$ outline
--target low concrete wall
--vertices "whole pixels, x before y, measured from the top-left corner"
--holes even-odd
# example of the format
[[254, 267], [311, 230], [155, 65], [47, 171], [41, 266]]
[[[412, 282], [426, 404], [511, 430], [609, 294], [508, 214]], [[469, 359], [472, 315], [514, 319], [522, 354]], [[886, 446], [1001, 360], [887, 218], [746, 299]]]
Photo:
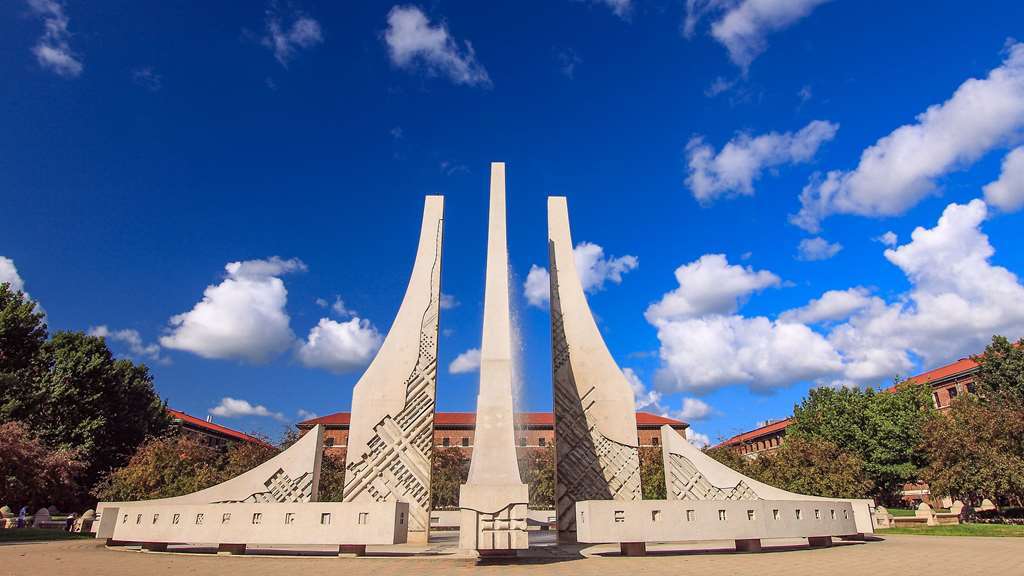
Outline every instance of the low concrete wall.
[[[433, 510], [430, 515], [430, 525], [432, 530], [458, 530], [460, 521], [460, 510]], [[539, 510], [529, 509], [527, 515], [528, 530], [540, 529], [538, 530], [553, 529], [556, 517], [554, 510]]]
[[850, 536], [858, 533], [852, 506], [849, 502], [749, 500], [739, 501], [645, 500], [641, 501], [585, 501], [576, 503], [577, 540], [586, 543], [670, 542], [694, 540], [743, 540], [806, 537]]
[[105, 507], [96, 531], [97, 537], [111, 539], [118, 542], [274, 545], [378, 545], [406, 543], [408, 531], [408, 504], [395, 502], [385, 503], [340, 503], [336, 502], [184, 505], [164, 504], [148, 504], [142, 503]]

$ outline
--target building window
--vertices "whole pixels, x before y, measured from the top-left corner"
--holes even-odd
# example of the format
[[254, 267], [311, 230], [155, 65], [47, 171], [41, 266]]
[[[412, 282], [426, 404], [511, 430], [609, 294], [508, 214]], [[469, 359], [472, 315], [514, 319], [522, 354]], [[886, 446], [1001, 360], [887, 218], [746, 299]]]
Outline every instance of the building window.
[[331, 447], [335, 445], [335, 438], [331, 437], [329, 437], [325, 439], [325, 444], [327, 447]]
[[966, 388], [968, 392], [968, 393], [975, 394], [976, 392], [976, 388], [974, 383], [972, 382], [966, 384]]
[[520, 437], [519, 440], [519, 446], [522, 447], [526, 447], [527, 445], [527, 438], [525, 437]]
[[443, 437], [442, 440], [442, 446], [447, 447], [451, 446], [450, 445], [450, 438], [448, 437]]
[[958, 390], [955, 386], [947, 389], [948, 394], [950, 399], [956, 398], [958, 394]]
[[934, 406], [936, 408], [940, 408], [941, 406], [939, 396], [937, 392], [933, 392], [932, 394]]
[[538, 445], [542, 447], [546, 446], [546, 438], [544, 437], [540, 437], [538, 440]]
[[470, 445], [469, 438], [467, 437], [463, 437], [461, 440], [461, 444], [463, 447], [467, 447]]
[[658, 446], [659, 444], [659, 438], [657, 437], [653, 437], [651, 440], [651, 445], [654, 446]]

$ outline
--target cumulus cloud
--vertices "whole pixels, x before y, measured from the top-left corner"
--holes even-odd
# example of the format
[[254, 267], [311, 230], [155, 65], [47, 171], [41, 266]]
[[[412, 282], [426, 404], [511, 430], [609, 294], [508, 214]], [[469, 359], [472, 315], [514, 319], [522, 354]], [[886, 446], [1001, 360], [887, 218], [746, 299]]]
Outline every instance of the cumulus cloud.
[[311, 329], [306, 340], [298, 345], [296, 356], [301, 363], [307, 367], [324, 369], [337, 374], [350, 372], [368, 365], [383, 342], [383, 338], [376, 328], [367, 320], [355, 317], [345, 322], [340, 322], [327, 318], [321, 318], [316, 326]]
[[854, 287], [846, 290], [829, 290], [817, 299], [813, 299], [805, 306], [783, 312], [778, 318], [782, 321], [805, 324], [815, 324], [848, 319], [853, 313], [866, 308], [876, 302], [881, 302], [880, 300], [871, 296], [868, 289], [861, 287]]
[[653, 411], [659, 414], [667, 413], [667, 409], [661, 404], [662, 394], [656, 390], [649, 389], [643, 382], [633, 369], [628, 367], [621, 370], [633, 392], [636, 410]]
[[694, 431], [692, 428], [688, 427], [685, 431], [686, 440], [698, 448], [704, 448], [710, 445], [711, 443], [709, 436], [705, 434]]
[[99, 325], [88, 329], [88, 335], [102, 337], [109, 341], [120, 342], [127, 345], [131, 356], [138, 358], [147, 358], [159, 363], [168, 363], [168, 359], [161, 355], [161, 347], [156, 343], [145, 344], [139, 332], [134, 329], [111, 330], [107, 325]]
[[[577, 244], [573, 251], [574, 261], [584, 292], [593, 293], [604, 289], [606, 282], [621, 284], [623, 274], [638, 267], [638, 260], [635, 256], [627, 255], [620, 257], [606, 257], [601, 246], [585, 241]], [[550, 277], [547, 269], [532, 264], [524, 284], [524, 294], [530, 305], [542, 308], [548, 305], [550, 297]]]
[[449, 366], [449, 373], [454, 374], [458, 374], [475, 372], [479, 370], [481, 357], [480, 349], [472, 348], [460, 354], [453, 360]]
[[323, 42], [323, 37], [321, 27], [318, 21], [301, 13], [290, 14], [283, 19], [276, 9], [272, 8], [267, 11], [265, 22], [266, 33], [261, 40], [262, 44], [273, 52], [275, 59], [286, 68], [298, 50], [311, 48]]
[[299, 409], [297, 412], [297, 415], [300, 420], [309, 420], [313, 419], [318, 418], [318, 414], [314, 412], [303, 409]]
[[421, 9], [415, 6], [394, 6], [388, 14], [388, 26], [384, 34], [391, 61], [397, 67], [408, 70], [421, 68], [431, 75], [443, 74], [455, 83], [475, 86], [490, 87], [492, 83], [486, 70], [477, 60], [473, 47], [467, 40], [461, 48], [451, 35], [445, 22], [433, 26]]
[[750, 295], [766, 288], [781, 285], [781, 279], [767, 270], [755, 271], [751, 266], [730, 265], [723, 254], [706, 254], [695, 261], [677, 268], [675, 274], [679, 287], [664, 295], [660, 301], [649, 306], [644, 315], [653, 324], [696, 317], [708, 314], [726, 314], [734, 312]]
[[816, 261], [829, 259], [836, 255], [843, 248], [839, 242], [831, 243], [820, 237], [802, 239], [799, 244], [797, 258], [806, 261]]
[[686, 154], [689, 173], [685, 181], [696, 199], [704, 205], [722, 196], [754, 195], [754, 181], [759, 179], [764, 170], [778, 166], [808, 162], [812, 159], [821, 145], [834, 137], [840, 125], [816, 119], [797, 132], [772, 132], [757, 136], [741, 133], [728, 142], [718, 153], [699, 136], [692, 137], [686, 147]]
[[205, 358], [245, 360], [251, 362], [265, 362], [291, 346], [295, 336], [290, 327], [290, 318], [285, 309], [288, 294], [280, 275], [306, 270], [306, 265], [297, 259], [283, 260], [275, 256], [269, 259], [227, 263], [227, 276], [220, 284], [207, 286], [202, 299], [190, 311], [170, 317], [168, 333], [160, 338], [160, 344], [166, 348], [190, 351]]
[[253, 405], [247, 400], [228, 397], [224, 397], [218, 405], [208, 410], [211, 415], [227, 418], [255, 417], [268, 417], [281, 422], [286, 422], [287, 418], [280, 412], [272, 412], [262, 405]]
[[728, 50], [730, 59], [746, 72], [750, 65], [767, 47], [766, 35], [784, 29], [807, 16], [818, 6], [829, 0], [687, 0], [687, 7], [683, 30], [685, 37], [692, 37], [699, 22], [706, 15], [714, 13], [719, 17], [711, 24], [711, 35]]
[[32, 13], [42, 18], [44, 25], [44, 32], [32, 49], [40, 66], [64, 77], [76, 77], [81, 74], [83, 67], [81, 58], [72, 51], [69, 41], [71, 35], [68, 29], [69, 19], [65, 13], [63, 3], [56, 0], [28, 0], [28, 5]]
[[874, 239], [886, 246], [890, 247], [895, 246], [898, 242], [898, 237], [896, 233], [892, 231], [888, 231]]
[[336, 295], [333, 303], [329, 302], [323, 298], [316, 298], [315, 303], [322, 308], [330, 308], [332, 313], [341, 318], [358, 315], [357, 311], [348, 308], [340, 296]]
[[1024, 146], [1013, 149], [1004, 159], [1000, 175], [998, 179], [984, 187], [984, 196], [987, 203], [1005, 212], [1014, 212], [1024, 207]]
[[712, 407], [703, 401], [696, 398], [683, 398], [682, 409], [673, 414], [676, 418], [686, 421], [701, 420], [707, 418], [713, 413]]
[[12, 289], [24, 292], [24, 284], [23, 280], [20, 276], [13, 260], [7, 257], [0, 256], [0, 284], [9, 283]]
[[947, 101], [931, 106], [916, 118], [916, 123], [901, 126], [863, 151], [858, 166], [852, 171], [834, 170], [812, 179], [801, 192], [801, 210], [790, 218], [793, 223], [813, 233], [819, 231], [821, 220], [832, 214], [852, 214], [875, 217], [899, 215], [926, 197], [937, 192], [937, 179], [956, 169], [969, 166], [986, 153], [1020, 136], [1024, 123], [1024, 44], [1018, 43], [1009, 47], [1006, 59], [985, 78], [965, 80]]

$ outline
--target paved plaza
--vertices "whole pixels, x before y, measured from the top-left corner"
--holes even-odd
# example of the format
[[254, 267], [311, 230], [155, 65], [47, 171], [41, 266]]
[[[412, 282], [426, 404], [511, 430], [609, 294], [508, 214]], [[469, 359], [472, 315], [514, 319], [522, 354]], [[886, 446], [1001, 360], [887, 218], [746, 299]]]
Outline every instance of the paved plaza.
[[511, 563], [480, 564], [455, 549], [455, 541], [445, 535], [429, 547], [395, 546], [373, 550], [378, 556], [359, 558], [339, 558], [331, 556], [270, 557], [271, 550], [263, 550], [254, 555], [231, 557], [201, 554], [157, 553], [106, 549], [101, 541], [81, 540], [0, 545], [0, 576], [75, 573], [87, 573], [108, 576], [126, 576], [176, 574], [216, 574], [224, 576], [366, 574], [375, 576], [437, 574], [568, 574], [574, 576], [606, 574], [655, 575], [699, 574], [703, 576], [746, 574], [769, 576], [897, 574], [1024, 575], [1024, 538], [977, 538], [892, 535], [867, 543], [840, 543], [829, 549], [799, 547], [800, 541], [783, 541], [759, 554], [730, 553], [725, 542], [692, 543], [686, 546], [652, 545], [648, 557], [619, 557], [614, 546], [589, 546], [576, 551], [549, 546], [542, 535], [531, 539], [530, 557]]

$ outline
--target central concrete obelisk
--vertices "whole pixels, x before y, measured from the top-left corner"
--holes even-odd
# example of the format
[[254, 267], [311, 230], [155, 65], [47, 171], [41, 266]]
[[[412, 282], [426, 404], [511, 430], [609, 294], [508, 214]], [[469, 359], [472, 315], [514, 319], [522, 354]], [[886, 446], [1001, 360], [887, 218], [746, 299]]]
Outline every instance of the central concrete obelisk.
[[506, 231], [505, 164], [496, 162], [491, 164], [488, 242], [479, 388], [473, 453], [468, 481], [460, 487], [460, 547], [478, 550], [481, 555], [514, 554], [516, 549], [528, 548], [527, 520], [528, 486], [522, 483], [515, 450], [513, 411], [513, 373], [511, 319], [509, 301], [509, 274]]

